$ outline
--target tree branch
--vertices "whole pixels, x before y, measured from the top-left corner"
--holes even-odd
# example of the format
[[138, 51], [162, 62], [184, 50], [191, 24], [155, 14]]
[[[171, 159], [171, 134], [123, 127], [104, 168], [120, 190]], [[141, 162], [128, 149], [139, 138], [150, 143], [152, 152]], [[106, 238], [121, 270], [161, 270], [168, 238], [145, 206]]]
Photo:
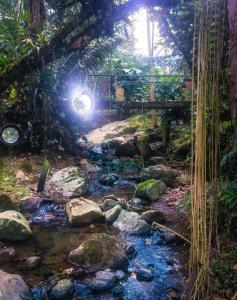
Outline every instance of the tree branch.
[[[77, 50], [89, 43], [94, 38], [96, 38], [104, 32], [108, 26], [113, 27], [114, 23], [118, 22], [127, 17], [127, 15], [135, 11], [144, 6], [161, 6], [167, 8], [176, 6], [179, 0], [131, 0], [122, 5], [113, 6], [113, 11], [109, 5], [109, 9], [102, 18], [94, 15], [95, 22], [86, 27], [86, 21], [93, 17], [93, 13], [91, 16], [83, 16], [82, 14], [75, 20], [71, 21], [66, 24], [59, 30], [48, 44], [45, 44], [39, 48], [35, 48], [31, 50], [30, 54], [25, 56], [18, 62], [7, 67], [0, 75], [0, 93], [1, 93], [17, 80], [25, 76], [33, 71], [42, 69], [46, 65], [52, 62], [66, 53], [68, 54]], [[70, 40], [72, 44], [70, 46], [66, 41], [66, 37], [73, 32], [78, 28], [82, 29], [72, 38]], [[76, 42], [76, 40], [82, 42], [81, 44]]]

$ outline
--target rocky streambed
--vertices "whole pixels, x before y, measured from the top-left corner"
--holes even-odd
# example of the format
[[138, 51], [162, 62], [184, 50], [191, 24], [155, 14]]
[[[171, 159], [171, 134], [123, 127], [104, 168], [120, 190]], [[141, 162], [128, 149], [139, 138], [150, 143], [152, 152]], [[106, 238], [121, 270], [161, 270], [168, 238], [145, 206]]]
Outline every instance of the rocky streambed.
[[[98, 153], [98, 145], [90, 145], [89, 154], [94, 160], [80, 159], [80, 166], [64, 168], [53, 173], [49, 181], [44, 197], [33, 196], [23, 199], [18, 209], [7, 210], [8, 203], [0, 214], [0, 239], [4, 242], [0, 243], [0, 291], [4, 300], [20, 299], [86, 299], [165, 300], [180, 299], [182, 293], [185, 275], [185, 270], [182, 257], [187, 248], [184, 241], [163, 228], [154, 224], [159, 223], [180, 231], [180, 226], [185, 228], [185, 216], [177, 208], [177, 199], [184, 194], [183, 190], [184, 180], [179, 171], [169, 167], [163, 157], [153, 156], [145, 166], [138, 166], [137, 162], [123, 157], [117, 158], [118, 154], [111, 153], [110, 148]], [[118, 147], [119, 155], [131, 148], [131, 143], [127, 139]], [[91, 155], [93, 151], [98, 156]]]

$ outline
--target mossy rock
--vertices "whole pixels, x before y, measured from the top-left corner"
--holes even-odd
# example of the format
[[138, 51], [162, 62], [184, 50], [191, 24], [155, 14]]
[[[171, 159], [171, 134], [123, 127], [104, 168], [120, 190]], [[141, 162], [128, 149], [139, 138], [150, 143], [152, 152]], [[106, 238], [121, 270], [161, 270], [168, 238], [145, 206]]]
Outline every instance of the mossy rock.
[[135, 196], [144, 200], [151, 201], [158, 199], [161, 194], [165, 193], [165, 192], [167, 188], [163, 181], [159, 180], [151, 179], [138, 184], [136, 191]]
[[127, 267], [127, 259], [124, 250], [123, 246], [122, 241], [114, 236], [104, 233], [94, 233], [91, 238], [84, 242], [77, 248], [73, 250], [69, 253], [68, 258], [69, 263], [74, 265], [83, 267], [93, 271], [102, 270], [106, 268], [123, 268]]
[[2, 212], [8, 210], [12, 210], [16, 209], [16, 205], [8, 195], [2, 194], [0, 196], [0, 212]]
[[0, 238], [1, 240], [14, 241], [19, 241], [24, 240], [31, 236], [32, 234], [31, 230], [27, 221], [24, 216], [20, 213], [16, 211], [12, 210], [8, 211], [7, 211], [0, 213]]

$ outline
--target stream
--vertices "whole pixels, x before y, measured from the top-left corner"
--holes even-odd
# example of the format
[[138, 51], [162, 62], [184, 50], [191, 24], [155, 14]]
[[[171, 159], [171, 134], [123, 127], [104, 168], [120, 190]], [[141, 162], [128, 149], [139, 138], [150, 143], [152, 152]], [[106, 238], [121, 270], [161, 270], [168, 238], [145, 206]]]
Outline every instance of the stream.
[[[113, 234], [119, 236], [126, 242], [135, 246], [136, 251], [136, 255], [129, 259], [128, 271], [125, 278], [120, 281], [123, 290], [122, 294], [117, 295], [109, 290], [105, 292], [94, 293], [86, 284], [91, 275], [90, 273], [80, 278], [73, 279], [74, 287], [74, 296], [66, 299], [100, 299], [151, 300], [163, 300], [180, 299], [180, 295], [182, 290], [183, 267], [179, 260], [179, 254], [175, 248], [166, 243], [162, 243], [162, 231], [154, 228], [149, 236], [139, 236], [127, 235], [108, 225], [94, 225], [82, 227], [70, 227], [67, 223], [64, 205], [55, 202], [49, 199], [45, 199], [37, 208], [34, 212], [23, 212], [30, 223], [32, 228], [33, 236], [24, 242], [18, 243], [8, 243], [7, 246], [13, 246], [16, 252], [15, 260], [2, 265], [2, 269], [7, 272], [20, 274], [31, 288], [35, 299], [49, 299], [44, 297], [44, 290], [47, 290], [50, 280], [56, 276], [60, 278], [68, 278], [66, 270], [70, 269], [71, 265], [67, 262], [66, 258], [70, 250], [75, 248], [95, 233], [101, 232]], [[133, 196], [135, 189], [135, 183], [133, 179], [125, 179], [121, 177], [113, 187], [104, 186], [99, 183], [96, 177], [92, 175], [88, 199], [97, 200], [106, 195], [112, 195], [126, 199]], [[153, 276], [152, 280], [146, 281], [137, 280], [135, 271], [139, 268], [144, 268], [152, 270]], [[35, 268], [31, 269], [25, 268], [24, 259], [32, 256], [38, 256], [42, 257], [41, 264]]]

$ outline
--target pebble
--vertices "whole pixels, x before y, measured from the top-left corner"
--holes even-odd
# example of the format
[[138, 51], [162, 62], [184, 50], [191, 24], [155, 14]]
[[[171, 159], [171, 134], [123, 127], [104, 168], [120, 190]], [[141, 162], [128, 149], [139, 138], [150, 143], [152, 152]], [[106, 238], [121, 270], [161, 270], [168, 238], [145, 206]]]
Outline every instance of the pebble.
[[92, 291], [91, 289], [87, 284], [79, 282], [75, 282], [74, 285], [75, 292], [80, 295], [89, 295]]
[[40, 264], [41, 260], [41, 257], [37, 256], [34, 256], [27, 258], [25, 262], [28, 269], [32, 269], [36, 267]]
[[123, 280], [125, 277], [125, 273], [121, 270], [117, 270], [115, 273], [115, 277], [119, 280]]

